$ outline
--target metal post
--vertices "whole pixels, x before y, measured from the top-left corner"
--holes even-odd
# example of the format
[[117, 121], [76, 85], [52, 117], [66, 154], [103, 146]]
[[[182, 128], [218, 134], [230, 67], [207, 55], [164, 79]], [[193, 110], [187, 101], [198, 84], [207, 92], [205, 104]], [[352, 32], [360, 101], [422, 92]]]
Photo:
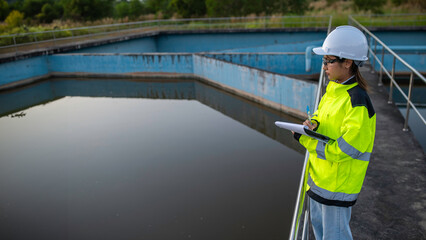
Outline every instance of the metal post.
[[308, 197], [307, 196], [305, 201], [306, 203], [305, 207], [306, 205], [304, 220], [304, 224], [302, 234], [302, 240], [309, 240], [309, 218], [310, 208], [309, 210], [310, 198]]
[[403, 131], [409, 131], [408, 127], [409, 113], [410, 108], [411, 96], [413, 81], [413, 76], [414, 76], [413, 72], [411, 72], [410, 77], [410, 82], [408, 95], [407, 108], [406, 113], [404, 126]]
[[[374, 73], [375, 71], [376, 60], [377, 59], [373, 58], [373, 68], [371, 72]], [[373, 52], [375, 57], [376, 55], [377, 42], [375, 39], [374, 44], [374, 51]]]
[[395, 67], [396, 59], [394, 55], [393, 60], [391, 76], [390, 86], [389, 95], [388, 104], [392, 104], [393, 98], [393, 82], [395, 79], [394, 80], [395, 72]]
[[15, 49], [15, 55], [17, 55], [18, 49], [17, 48], [15, 36], [13, 36], [13, 38]]
[[384, 62], [384, 48], [382, 45], [382, 51], [381, 62], [382, 64], [380, 66], [379, 83], [379, 86], [382, 86], [383, 84], [382, 77], [383, 79], [383, 70], [384, 66], [383, 68]]
[[56, 40], [55, 35], [53, 30], [52, 33], [54, 41], [54, 45], [56, 46]]

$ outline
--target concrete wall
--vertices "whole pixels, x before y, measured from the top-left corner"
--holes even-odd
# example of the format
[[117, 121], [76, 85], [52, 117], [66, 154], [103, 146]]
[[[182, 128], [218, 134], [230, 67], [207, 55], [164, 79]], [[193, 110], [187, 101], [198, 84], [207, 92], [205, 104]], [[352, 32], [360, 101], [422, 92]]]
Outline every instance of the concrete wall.
[[93, 47], [85, 48], [73, 51], [71, 53], [153, 53], [158, 52], [157, 48], [156, 39], [155, 37], [143, 37], [145, 38], [133, 39], [121, 42]]
[[22, 60], [0, 64], [0, 86], [8, 84], [12, 84], [15, 82], [26, 79], [31, 79], [35, 77], [41, 77], [49, 74], [49, 71], [47, 61], [47, 56], [38, 57], [30, 58]]
[[238, 64], [245, 65], [256, 68], [268, 71], [275, 73], [283, 74], [302, 75], [307, 75], [318, 74], [321, 68], [322, 60], [322, 56], [315, 55], [311, 57], [311, 67], [307, 71], [306, 64], [306, 57], [305, 53], [297, 54], [289, 54], [281, 55], [271, 54], [273, 55], [258, 53], [247, 53], [235, 54], [229, 53], [231, 54], [206, 54], [206, 56]]
[[195, 55], [193, 59], [194, 61], [194, 74], [208, 79], [222, 86], [229, 87], [231, 91], [240, 92], [255, 101], [258, 101], [275, 108], [283, 107], [284, 111], [303, 117], [307, 105], [314, 106], [315, 97], [317, 86], [315, 83], [299, 80], [282, 75], [267, 72], [246, 66], [239, 65], [199, 55]]
[[[267, 72], [247, 66], [240, 65], [211, 58], [200, 55], [184, 54], [59, 54], [50, 56], [19, 61], [0, 65], [1, 78], [10, 81], [17, 81], [44, 76], [48, 74], [65, 75], [69, 74], [83, 76], [87, 74], [108, 77], [119, 75], [131, 75], [137, 73], [187, 74], [204, 80], [211, 84], [224, 88], [234, 93], [258, 102], [302, 117], [307, 105], [313, 106], [316, 89], [316, 84], [288, 77], [278, 74]], [[293, 60], [290, 56], [287, 63], [277, 64], [277, 67], [290, 65]], [[270, 61], [260, 56], [260, 61]], [[21, 69], [25, 70], [23, 75]]]
[[165, 52], [184, 52], [189, 53], [213, 51], [231, 50], [236, 49], [258, 47], [267, 46], [277, 44], [279, 48], [284, 48], [277, 51], [285, 51], [285, 45], [291, 43], [301, 43], [309, 41], [320, 41], [326, 37], [326, 31], [299, 31], [297, 32], [241, 32], [219, 33], [161, 33], [154, 36], [103, 45], [76, 50], [69, 53], [142, 53]]
[[373, 31], [372, 33], [375, 35], [383, 42], [387, 45], [420, 45], [425, 45], [426, 41], [426, 32], [424, 31]]
[[114, 74], [125, 73], [148, 72], [175, 73], [193, 73], [192, 64], [192, 54], [59, 54], [57, 55], [53, 55], [48, 58], [50, 72], [79, 73]]
[[319, 39], [321, 40], [312, 40], [293, 43], [278, 44], [266, 45], [244, 48], [230, 49], [219, 51], [220, 52], [233, 52], [231, 53], [237, 52], [254, 53], [275, 52], [305, 52], [307, 46], [313, 46], [317, 47], [322, 46], [324, 39]]
[[[400, 57], [418, 71], [422, 73], [426, 73], [426, 54], [401, 54]], [[391, 72], [393, 61], [393, 55], [387, 54], [385, 54], [384, 60], [384, 64], [385, 68], [389, 71], [389, 74]], [[399, 61], [397, 60], [395, 64], [395, 68], [397, 73], [409, 73], [410, 71], [406, 66]], [[376, 62], [375, 70], [378, 71], [380, 70], [380, 65]]]

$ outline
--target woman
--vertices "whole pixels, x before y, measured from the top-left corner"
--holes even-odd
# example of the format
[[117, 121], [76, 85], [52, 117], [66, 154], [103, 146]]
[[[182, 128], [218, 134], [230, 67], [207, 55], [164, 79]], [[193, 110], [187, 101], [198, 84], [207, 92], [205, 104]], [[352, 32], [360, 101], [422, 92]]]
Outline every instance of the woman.
[[307, 193], [310, 198], [311, 221], [316, 239], [352, 239], [349, 223], [351, 215], [351, 208], [355, 203], [362, 187], [373, 146], [375, 134], [376, 115], [367, 92], [367, 84], [359, 71], [360, 64], [368, 59], [367, 55], [368, 47], [367, 41], [363, 33], [353, 26], [340, 26], [330, 33], [325, 40], [322, 47], [314, 48], [314, 54], [323, 55], [323, 68], [330, 81], [320, 102], [318, 109], [314, 114], [311, 122], [307, 119], [303, 124], [313, 130], [336, 140], [333, 142], [326, 144], [304, 135], [294, 134], [294, 137], [310, 152], [309, 161], [308, 188]]

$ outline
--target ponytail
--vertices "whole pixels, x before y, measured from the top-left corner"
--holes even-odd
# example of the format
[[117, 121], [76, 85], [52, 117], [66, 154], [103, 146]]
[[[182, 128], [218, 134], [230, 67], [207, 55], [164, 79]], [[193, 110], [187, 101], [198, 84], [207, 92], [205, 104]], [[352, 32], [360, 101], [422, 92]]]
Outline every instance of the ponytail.
[[361, 74], [359, 70], [359, 67], [353, 62], [351, 66], [351, 74], [354, 75], [355, 75], [355, 79], [359, 86], [366, 91], [368, 91], [368, 86], [367, 82]]

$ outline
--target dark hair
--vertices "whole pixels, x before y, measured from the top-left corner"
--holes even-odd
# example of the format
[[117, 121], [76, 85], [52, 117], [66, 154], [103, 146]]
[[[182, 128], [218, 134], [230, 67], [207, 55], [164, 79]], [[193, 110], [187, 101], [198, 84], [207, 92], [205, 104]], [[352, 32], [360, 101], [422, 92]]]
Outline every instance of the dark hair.
[[353, 60], [351, 67], [350, 66], [350, 71], [352, 75], [355, 75], [355, 79], [359, 86], [366, 91], [368, 91], [368, 86], [367, 82], [361, 74], [359, 70], [359, 68], [355, 63]]

